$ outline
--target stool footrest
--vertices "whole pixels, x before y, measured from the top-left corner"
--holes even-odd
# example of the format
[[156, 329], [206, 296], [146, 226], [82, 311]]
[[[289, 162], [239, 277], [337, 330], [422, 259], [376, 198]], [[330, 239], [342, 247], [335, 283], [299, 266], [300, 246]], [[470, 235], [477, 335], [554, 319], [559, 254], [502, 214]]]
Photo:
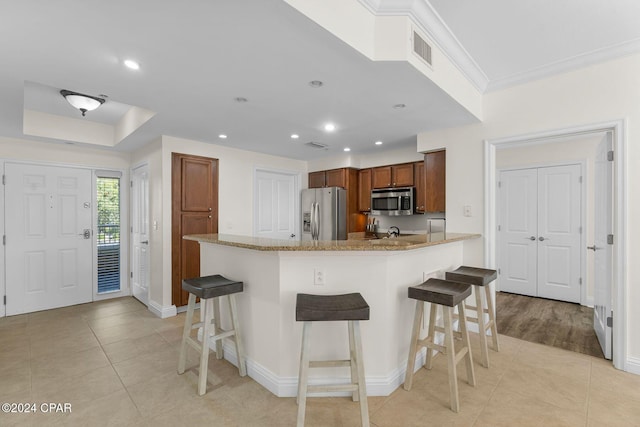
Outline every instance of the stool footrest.
[[309, 367], [311, 368], [334, 367], [350, 367], [351, 365], [351, 361], [349, 360], [327, 360], [325, 361], [309, 361]]
[[460, 362], [469, 351], [468, 347], [464, 347], [464, 348], [457, 353], [456, 352], [455, 358], [455, 362], [456, 364]]
[[446, 354], [446, 347], [441, 345], [435, 344], [432, 340], [427, 338], [427, 339], [422, 340], [418, 340], [418, 346], [420, 347], [424, 347], [433, 349], [444, 354]]
[[359, 384], [336, 384], [334, 385], [308, 385], [307, 388], [308, 393], [336, 392], [342, 392], [340, 391], [346, 392], [351, 391], [351, 392], [355, 391], [359, 389]]

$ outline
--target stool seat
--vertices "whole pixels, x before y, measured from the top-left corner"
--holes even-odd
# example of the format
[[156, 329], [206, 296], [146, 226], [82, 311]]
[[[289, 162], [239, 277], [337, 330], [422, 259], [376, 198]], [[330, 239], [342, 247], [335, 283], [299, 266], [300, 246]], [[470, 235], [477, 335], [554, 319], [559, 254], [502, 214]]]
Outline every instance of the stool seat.
[[408, 288], [408, 297], [410, 298], [447, 306], [454, 307], [471, 295], [471, 285], [464, 283], [459, 283], [454, 281], [432, 278], [419, 285]]
[[369, 320], [370, 312], [370, 308], [360, 293], [352, 293], [341, 295], [325, 295], [297, 294], [296, 307], [296, 321], [338, 321], [361, 320]]
[[210, 275], [201, 277], [186, 279], [182, 281], [182, 289], [202, 299], [208, 299], [228, 295], [235, 293], [243, 292], [243, 282], [231, 280], [219, 275]]
[[478, 286], [486, 286], [497, 278], [497, 271], [495, 270], [466, 266], [461, 266], [453, 271], [445, 273], [446, 279]]

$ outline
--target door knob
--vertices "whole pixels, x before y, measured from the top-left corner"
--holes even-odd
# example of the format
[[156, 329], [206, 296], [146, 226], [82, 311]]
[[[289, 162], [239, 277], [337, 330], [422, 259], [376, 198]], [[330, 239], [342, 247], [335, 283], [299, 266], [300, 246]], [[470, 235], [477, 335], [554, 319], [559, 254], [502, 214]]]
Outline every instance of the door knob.
[[147, 239], [146, 241], [142, 241], [139, 243], [147, 245], [149, 244], [149, 242]]
[[541, 241], [550, 240], [549, 238], [545, 239], [544, 237], [540, 236], [538, 240]]
[[598, 247], [597, 248], [594, 244], [593, 246], [587, 246], [587, 249], [590, 250], [596, 251], [597, 250], [602, 249]]
[[532, 241], [535, 241], [536, 240], [535, 236], [529, 236], [531, 237], [526, 237], [524, 238]]
[[292, 233], [290, 236], [290, 238], [294, 238], [296, 235]]

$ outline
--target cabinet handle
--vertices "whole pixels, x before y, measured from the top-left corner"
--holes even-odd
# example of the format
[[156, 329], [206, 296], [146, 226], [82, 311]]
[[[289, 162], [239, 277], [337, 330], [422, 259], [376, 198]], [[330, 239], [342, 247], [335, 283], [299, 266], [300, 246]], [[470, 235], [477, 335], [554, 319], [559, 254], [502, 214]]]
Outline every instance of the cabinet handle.
[[208, 218], [211, 219], [212, 217], [213, 216], [209, 215]]

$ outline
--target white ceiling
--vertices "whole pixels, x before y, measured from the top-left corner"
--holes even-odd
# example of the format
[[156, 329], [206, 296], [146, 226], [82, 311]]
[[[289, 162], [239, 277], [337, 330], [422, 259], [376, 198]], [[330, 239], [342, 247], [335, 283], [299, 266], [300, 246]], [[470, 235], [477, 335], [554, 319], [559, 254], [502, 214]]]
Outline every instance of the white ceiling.
[[[378, 139], [385, 142], [381, 149], [413, 144], [419, 132], [475, 122], [474, 117], [431, 82], [406, 63], [370, 61], [280, 0], [191, 1], [147, 0], [126, 1], [60, 0], [55, 2], [0, 0], [0, 53], [0, 136], [27, 138], [22, 132], [23, 108], [72, 117], [81, 117], [58, 93], [61, 88], [93, 95], [108, 94], [108, 101], [96, 111], [87, 113], [87, 119], [111, 124], [125, 113], [127, 104], [157, 112], [155, 116], [113, 149], [124, 151], [133, 150], [164, 134], [300, 159], [339, 155], [347, 145], [356, 154], [378, 149], [372, 143]], [[537, 1], [538, 9], [510, 0], [430, 0], [408, 1], [432, 8], [453, 33], [463, 52], [471, 57], [490, 82], [526, 75], [535, 69], [609, 46], [636, 46], [630, 41], [639, 39], [639, 2], [621, 0], [599, 1], [593, 0]], [[121, 66], [126, 57], [140, 62], [141, 70], [133, 71]], [[310, 140], [330, 145], [328, 150], [316, 150], [303, 145]], [[325, 121], [335, 121], [338, 130], [330, 135], [321, 130]], [[317, 90], [307, 85], [310, 80], [321, 80], [326, 84]], [[398, 102], [408, 105], [404, 110], [392, 109]], [[291, 132], [301, 135], [296, 142], [289, 138]], [[249, 102], [237, 103], [235, 97], [246, 97]], [[229, 136], [225, 141], [217, 138], [221, 132]]]

